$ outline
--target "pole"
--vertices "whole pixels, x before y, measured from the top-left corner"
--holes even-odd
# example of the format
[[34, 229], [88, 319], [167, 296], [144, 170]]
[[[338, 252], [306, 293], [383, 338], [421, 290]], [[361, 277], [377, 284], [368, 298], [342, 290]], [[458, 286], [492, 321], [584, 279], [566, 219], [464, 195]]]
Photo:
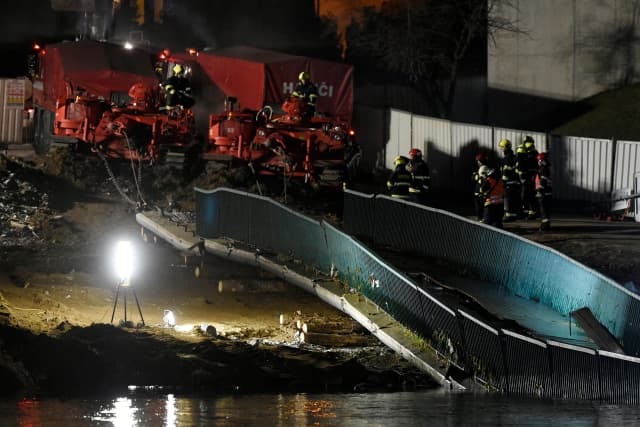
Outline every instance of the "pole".
[[115, 312], [119, 295], [120, 287], [120, 282], [117, 287], [116, 294], [115, 298], [114, 305], [111, 318], [111, 323], [113, 323]]
[[134, 296], [139, 312], [141, 320], [142, 325], [145, 326], [145, 322], [143, 317], [140, 305], [135, 290], [132, 290]]
[[[118, 302], [120, 291], [121, 285], [124, 289], [122, 290], [124, 309], [124, 325], [126, 326], [128, 321], [127, 308], [127, 296], [128, 292], [129, 284], [123, 285], [123, 282], [120, 282], [117, 287], [115, 299], [111, 319], [111, 323], [113, 323], [115, 317], [115, 313]], [[133, 294], [140, 317], [142, 326], [146, 326], [139, 301], [136, 293], [134, 289], [130, 289]]]

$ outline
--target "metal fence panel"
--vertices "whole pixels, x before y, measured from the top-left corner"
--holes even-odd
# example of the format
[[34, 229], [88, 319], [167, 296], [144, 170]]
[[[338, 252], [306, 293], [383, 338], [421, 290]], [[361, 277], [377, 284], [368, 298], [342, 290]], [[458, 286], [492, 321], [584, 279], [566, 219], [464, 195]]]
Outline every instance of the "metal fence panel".
[[330, 267], [329, 257], [323, 228], [319, 222], [306, 217], [269, 199], [253, 196], [251, 210], [251, 221], [249, 225], [250, 234], [248, 242], [258, 248], [267, 249], [274, 251], [292, 260], [302, 260], [307, 265], [312, 265], [323, 271], [328, 272]]
[[609, 198], [612, 188], [613, 149], [614, 145], [612, 140], [557, 136], [553, 135], [551, 139], [549, 151], [550, 152], [554, 198], [565, 200], [599, 201]]
[[386, 145], [384, 166], [388, 169], [394, 170], [394, 161], [397, 156], [402, 155], [406, 155], [410, 149], [412, 126], [412, 114], [398, 110], [390, 109], [389, 139]]
[[361, 244], [329, 224], [322, 223], [326, 230], [327, 239], [332, 265], [337, 269], [339, 278], [374, 302], [381, 309], [393, 316], [396, 320], [415, 333], [429, 341], [433, 348], [456, 363], [461, 359], [460, 355], [464, 354], [455, 312], [450, 309], [411, 282], [408, 278], [391, 267]]
[[547, 341], [547, 345], [550, 352], [552, 373], [551, 390], [551, 395], [557, 398], [570, 399], [599, 400], [600, 394], [598, 372], [598, 362], [596, 352], [590, 349], [570, 345], [551, 341]]
[[[371, 237], [377, 245], [386, 245], [405, 252], [445, 260], [449, 266], [463, 268], [476, 277], [496, 286], [505, 287], [511, 292], [524, 298], [535, 299], [564, 315], [583, 307], [589, 307], [597, 319], [615, 336], [622, 341], [628, 354], [636, 355], [640, 352], [639, 297], [603, 275], [556, 251], [507, 232], [472, 221], [447, 212], [383, 196], [377, 196], [375, 200], [375, 212], [376, 232]], [[496, 259], [504, 260], [497, 264]], [[524, 262], [528, 268], [522, 268]]]
[[494, 153], [493, 129], [491, 127], [458, 123], [452, 122], [451, 127], [452, 177], [450, 181], [452, 186], [452, 190], [461, 192], [466, 191], [470, 192], [473, 191], [473, 183], [471, 179], [471, 175], [477, 168], [475, 157], [480, 151]]
[[633, 191], [634, 187], [634, 178], [636, 173], [640, 171], [640, 142], [632, 141], [616, 141], [615, 148], [614, 180], [613, 185], [613, 190], [620, 189], [629, 189]]
[[26, 86], [28, 81], [25, 79], [0, 79], [0, 143], [18, 144], [22, 143], [23, 129], [25, 116], [24, 105], [26, 94]]
[[616, 404], [629, 404], [636, 405], [640, 404], [640, 359], [624, 355], [603, 351], [598, 351], [598, 358], [602, 395], [601, 397], [603, 401]]
[[549, 355], [546, 344], [544, 342], [503, 329], [502, 332], [504, 337], [505, 353], [505, 359], [508, 382], [508, 389], [509, 393], [530, 395], [534, 395], [540, 397], [549, 397], [551, 392], [550, 387], [551, 375]]
[[375, 196], [352, 191], [348, 189], [344, 191], [343, 220], [342, 226], [345, 231], [350, 234], [360, 238], [362, 237], [367, 238], [375, 234]]
[[243, 242], [250, 243], [250, 231], [251, 206], [249, 194], [231, 190], [220, 190], [215, 195], [222, 200], [218, 206], [218, 212], [220, 224], [219, 229], [220, 233], [220, 237], [225, 237]]
[[412, 125], [412, 143], [413, 147], [419, 148], [423, 151], [425, 160], [429, 163], [431, 179], [431, 187], [436, 190], [450, 190], [452, 179], [452, 165], [454, 161], [451, 145], [451, 122], [447, 120], [437, 119], [424, 116], [413, 116]]
[[507, 391], [507, 381], [503, 348], [500, 332], [488, 325], [461, 310], [458, 310], [463, 327], [464, 341], [469, 360], [468, 362], [473, 369], [474, 375], [499, 391]]
[[204, 238], [215, 238], [220, 236], [220, 223], [219, 210], [221, 199], [216, 196], [217, 190], [206, 190], [195, 188], [196, 216], [196, 234]]
[[503, 139], [507, 139], [511, 141], [514, 152], [515, 152], [518, 146], [526, 136], [530, 136], [534, 139], [536, 148], [540, 152], [549, 151], [547, 138], [547, 134], [545, 133], [530, 131], [495, 127], [494, 130], [494, 142], [495, 144], [494, 149], [498, 152], [498, 143]]
[[388, 112], [386, 108], [363, 106], [359, 105], [354, 111], [355, 116], [353, 120], [356, 134], [356, 140], [361, 146], [362, 154], [359, 165], [359, 170], [369, 171], [373, 171], [377, 168], [381, 168], [385, 166], [385, 140], [388, 124]]

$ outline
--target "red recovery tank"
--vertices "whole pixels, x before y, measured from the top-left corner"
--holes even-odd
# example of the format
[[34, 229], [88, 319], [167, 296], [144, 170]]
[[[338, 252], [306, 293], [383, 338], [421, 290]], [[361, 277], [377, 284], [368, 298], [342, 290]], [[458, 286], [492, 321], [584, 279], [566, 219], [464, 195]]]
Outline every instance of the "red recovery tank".
[[228, 102], [225, 114], [210, 116], [209, 144], [203, 156], [206, 160], [249, 163], [256, 173], [263, 176], [281, 176], [309, 184], [314, 187], [341, 189], [348, 176], [350, 165], [359, 151], [353, 137], [354, 133], [347, 122], [331, 117], [315, 116], [311, 117], [307, 114], [308, 106], [301, 98], [288, 97], [282, 105], [283, 114], [274, 114], [272, 108], [267, 106], [255, 113], [249, 110], [237, 111], [233, 110], [233, 100]]
[[[208, 160], [228, 161], [235, 160], [251, 164], [256, 172], [262, 175], [284, 175], [289, 178], [301, 180], [314, 186], [341, 188], [348, 170], [359, 151], [353, 137], [354, 133], [350, 126], [353, 101], [353, 68], [345, 64], [246, 47], [237, 47], [217, 51], [200, 53], [197, 60], [208, 75], [228, 96], [224, 114], [211, 114], [209, 126], [209, 145], [205, 150], [204, 157]], [[309, 72], [318, 89], [319, 97], [316, 103], [317, 113], [310, 117], [305, 113], [307, 105], [299, 99], [291, 96], [301, 71]]]
[[41, 59], [41, 80], [34, 84], [35, 130], [34, 146], [38, 152], [46, 152], [52, 142], [72, 144], [79, 150], [86, 149], [96, 151], [107, 157], [140, 160], [157, 160], [167, 148], [185, 146], [190, 142], [194, 132], [194, 119], [190, 110], [175, 108], [165, 111], [160, 110], [159, 78], [154, 72], [152, 54], [139, 50], [129, 50], [117, 45], [92, 41], [64, 43], [47, 46], [46, 52]]

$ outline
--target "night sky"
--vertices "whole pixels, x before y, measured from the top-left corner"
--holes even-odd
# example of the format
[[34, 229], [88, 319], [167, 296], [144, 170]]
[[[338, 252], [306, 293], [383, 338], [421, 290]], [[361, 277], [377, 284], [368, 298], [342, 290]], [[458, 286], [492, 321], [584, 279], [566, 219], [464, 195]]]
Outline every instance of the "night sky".
[[[120, 42], [130, 38], [131, 31], [143, 31], [146, 46], [154, 49], [167, 47], [177, 49], [188, 47], [205, 48], [216, 48], [237, 45], [246, 45], [329, 59], [338, 59], [340, 52], [336, 49], [335, 34], [326, 36], [319, 18], [315, 14], [317, 3], [313, 0], [238, 0], [232, 1], [200, 0], [164, 0], [163, 23], [154, 22], [153, 0], [146, 0], [145, 24], [141, 26], [136, 23], [136, 10], [129, 0], [123, 0], [121, 8], [114, 17], [111, 13], [112, 0], [94, 0], [95, 14], [84, 21], [82, 12], [54, 11], [51, 5], [82, 3], [79, 1], [22, 0], [12, 3], [11, 12], [0, 15], [0, 25], [3, 30], [1, 49], [5, 65], [0, 73], [4, 77], [13, 77], [26, 74], [26, 57], [33, 42], [48, 43], [75, 39], [83, 34], [83, 23], [93, 24], [100, 34], [105, 34], [110, 41]], [[322, 10], [327, 12], [327, 3], [321, 2]]]

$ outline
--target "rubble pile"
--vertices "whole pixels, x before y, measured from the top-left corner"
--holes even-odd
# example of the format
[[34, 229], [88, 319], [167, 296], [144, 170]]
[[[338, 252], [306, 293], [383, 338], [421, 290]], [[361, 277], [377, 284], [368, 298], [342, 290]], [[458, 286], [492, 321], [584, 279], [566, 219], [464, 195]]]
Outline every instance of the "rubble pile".
[[49, 208], [49, 196], [31, 183], [22, 179], [14, 172], [10, 172], [6, 166], [6, 161], [2, 161], [0, 171], [0, 246], [12, 246], [26, 243], [30, 240], [38, 239], [38, 230], [40, 222], [43, 216], [52, 216], [56, 214]]

